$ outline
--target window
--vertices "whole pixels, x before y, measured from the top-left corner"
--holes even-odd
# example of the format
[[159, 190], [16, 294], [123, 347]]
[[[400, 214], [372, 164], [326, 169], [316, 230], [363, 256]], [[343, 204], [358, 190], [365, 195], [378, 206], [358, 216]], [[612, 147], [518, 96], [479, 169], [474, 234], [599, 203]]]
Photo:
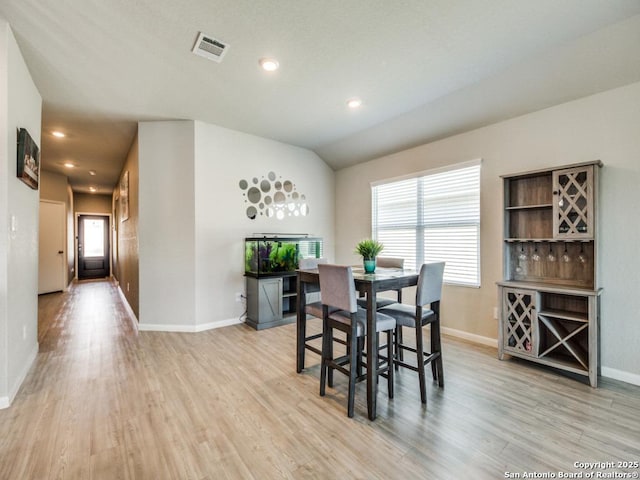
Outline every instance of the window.
[[479, 237], [480, 233], [480, 160], [456, 166], [452, 169], [428, 172], [409, 178], [372, 185], [372, 213], [373, 237], [384, 244], [384, 256], [404, 257], [406, 267], [414, 269], [427, 262], [446, 261], [444, 276], [445, 283], [473, 286], [480, 286]]
[[105, 223], [103, 219], [88, 219], [83, 219], [83, 233], [84, 257], [103, 257], [105, 249], [104, 240], [104, 227]]

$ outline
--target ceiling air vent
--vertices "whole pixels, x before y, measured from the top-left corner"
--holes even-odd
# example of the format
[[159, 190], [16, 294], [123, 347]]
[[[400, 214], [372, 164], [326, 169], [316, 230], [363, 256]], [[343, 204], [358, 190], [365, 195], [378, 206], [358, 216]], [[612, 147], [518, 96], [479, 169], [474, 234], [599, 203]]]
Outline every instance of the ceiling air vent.
[[200, 32], [192, 50], [194, 54], [204, 57], [217, 62], [221, 62], [229, 47], [229, 45], [224, 43], [221, 41]]

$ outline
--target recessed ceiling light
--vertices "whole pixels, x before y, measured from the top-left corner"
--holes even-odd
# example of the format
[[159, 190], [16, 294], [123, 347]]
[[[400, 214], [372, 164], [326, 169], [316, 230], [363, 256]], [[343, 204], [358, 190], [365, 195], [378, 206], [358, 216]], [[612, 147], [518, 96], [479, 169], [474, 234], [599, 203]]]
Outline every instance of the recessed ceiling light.
[[269, 72], [277, 70], [279, 67], [279, 63], [276, 59], [270, 58], [263, 58], [259, 60], [260, 67], [261, 66], [265, 71], [269, 71]]
[[94, 170], [90, 170], [89, 173], [91, 176], [95, 176], [96, 175], [96, 171]]
[[76, 166], [73, 163], [69, 162], [65, 162], [64, 165], [67, 168], [73, 168]]
[[53, 130], [52, 135], [59, 138], [64, 138], [66, 135], [62, 132], [58, 131], [54, 131]]
[[92, 193], [97, 191], [97, 188], [92, 186], [90, 187], [89, 188], [90, 192], [92, 192]]
[[348, 100], [347, 101], [347, 106], [352, 109], [354, 109], [360, 107], [362, 104], [362, 100], [358, 98], [352, 98]]

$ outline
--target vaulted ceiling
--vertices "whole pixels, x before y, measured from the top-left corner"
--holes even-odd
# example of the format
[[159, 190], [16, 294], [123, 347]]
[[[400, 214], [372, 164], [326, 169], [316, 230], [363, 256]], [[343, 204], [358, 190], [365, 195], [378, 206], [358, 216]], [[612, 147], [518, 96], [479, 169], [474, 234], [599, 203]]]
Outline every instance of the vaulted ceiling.
[[[324, 0], [318, 1], [294, 0], [72, 0], [45, 2], [37, 0], [0, 0], [0, 15], [9, 22], [43, 100], [42, 168], [67, 174], [75, 191], [85, 191], [93, 184], [104, 194], [112, 190], [140, 120], [194, 119], [309, 148], [336, 169], [477, 127], [640, 80], [640, 0]], [[200, 31], [230, 45], [221, 63], [211, 62], [190, 52]], [[257, 63], [263, 57], [277, 57], [281, 69], [265, 73]], [[350, 110], [345, 102], [352, 97], [362, 98], [362, 107]], [[54, 129], [67, 134], [63, 140], [50, 135]], [[67, 160], [77, 165], [72, 170], [62, 167]]]

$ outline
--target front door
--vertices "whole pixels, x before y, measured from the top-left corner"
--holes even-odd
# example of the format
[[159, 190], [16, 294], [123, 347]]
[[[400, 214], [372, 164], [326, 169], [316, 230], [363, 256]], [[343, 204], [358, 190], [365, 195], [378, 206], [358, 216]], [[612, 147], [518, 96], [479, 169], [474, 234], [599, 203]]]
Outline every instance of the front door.
[[110, 275], [109, 255], [109, 216], [87, 215], [80, 215], [78, 218], [78, 280], [86, 279], [106, 277]]

